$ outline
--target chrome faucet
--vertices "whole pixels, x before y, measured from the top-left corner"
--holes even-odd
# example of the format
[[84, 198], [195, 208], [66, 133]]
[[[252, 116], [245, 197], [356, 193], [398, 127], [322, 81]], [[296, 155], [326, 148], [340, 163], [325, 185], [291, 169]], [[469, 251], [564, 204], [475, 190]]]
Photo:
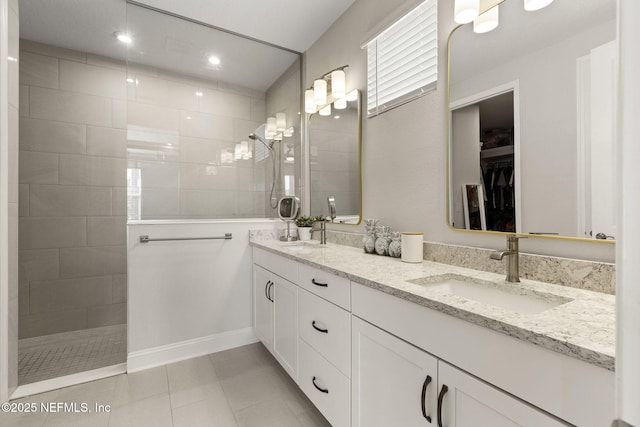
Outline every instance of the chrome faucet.
[[320, 244], [326, 245], [325, 244], [327, 243], [326, 232], [326, 221], [319, 221], [320, 223]]
[[509, 234], [507, 237], [507, 246], [506, 251], [494, 251], [490, 254], [490, 258], [496, 260], [501, 260], [507, 255], [507, 269], [506, 282], [520, 282], [519, 267], [519, 239], [524, 237], [520, 237], [514, 234]]

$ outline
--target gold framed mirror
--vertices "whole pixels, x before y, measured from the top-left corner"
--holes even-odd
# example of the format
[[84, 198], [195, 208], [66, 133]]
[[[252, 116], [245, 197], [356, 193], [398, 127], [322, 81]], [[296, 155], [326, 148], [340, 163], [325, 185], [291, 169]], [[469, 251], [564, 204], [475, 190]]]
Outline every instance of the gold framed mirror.
[[457, 230], [466, 230], [462, 184], [482, 185], [486, 229], [476, 232], [508, 232], [517, 234], [612, 242], [616, 233], [615, 214], [615, 127], [616, 1], [610, 0], [576, 2], [557, 0], [545, 8], [534, 12], [525, 11], [520, 0], [493, 1], [499, 6], [500, 24], [494, 31], [482, 34], [474, 33], [472, 24], [461, 25], [453, 30], [448, 40], [448, 57], [447, 220], [450, 227]]
[[361, 222], [362, 206], [361, 153], [362, 146], [361, 135], [361, 93], [355, 89], [347, 97], [346, 108], [336, 108], [334, 102], [319, 108], [317, 113], [310, 114], [308, 118], [310, 194], [309, 204], [311, 215], [331, 216], [328, 198], [332, 198], [335, 205], [335, 223], [356, 225]]

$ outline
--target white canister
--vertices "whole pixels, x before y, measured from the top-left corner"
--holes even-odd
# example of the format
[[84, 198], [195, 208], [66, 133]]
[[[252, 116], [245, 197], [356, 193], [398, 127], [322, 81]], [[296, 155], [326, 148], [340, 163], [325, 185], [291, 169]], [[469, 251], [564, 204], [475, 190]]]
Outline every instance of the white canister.
[[423, 260], [423, 232], [401, 232], [401, 258], [403, 262], [414, 263], [421, 263]]

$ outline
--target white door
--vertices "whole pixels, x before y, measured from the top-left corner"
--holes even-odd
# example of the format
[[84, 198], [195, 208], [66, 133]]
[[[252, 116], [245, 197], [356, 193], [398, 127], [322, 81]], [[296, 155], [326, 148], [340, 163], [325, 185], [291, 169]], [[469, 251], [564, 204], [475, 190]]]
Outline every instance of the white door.
[[269, 350], [272, 350], [273, 327], [273, 305], [271, 300], [273, 293], [273, 281], [271, 280], [272, 274], [266, 270], [254, 264], [253, 269], [254, 312], [254, 331], [256, 335]]
[[436, 425], [444, 427], [477, 427], [481, 426], [502, 427], [558, 427], [567, 425], [521, 401], [439, 360], [438, 371], [439, 380], [438, 389], [438, 407], [436, 415]]
[[437, 359], [427, 353], [372, 325], [352, 315], [352, 427], [395, 426], [424, 426], [435, 425], [436, 407]]
[[298, 325], [297, 298], [298, 286], [279, 277], [274, 276], [274, 283], [271, 295], [274, 304], [273, 351], [274, 356], [293, 379], [297, 381], [297, 355]]

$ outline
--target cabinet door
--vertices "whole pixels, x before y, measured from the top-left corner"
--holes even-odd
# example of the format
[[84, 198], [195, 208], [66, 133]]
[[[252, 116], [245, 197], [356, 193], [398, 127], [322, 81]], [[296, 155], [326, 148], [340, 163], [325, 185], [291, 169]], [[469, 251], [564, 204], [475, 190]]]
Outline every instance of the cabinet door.
[[424, 426], [435, 425], [436, 407], [437, 359], [419, 349], [352, 315], [352, 426], [364, 427], [379, 426]]
[[481, 426], [504, 427], [556, 427], [569, 425], [561, 422], [541, 411], [459, 370], [444, 362], [440, 361], [439, 366], [437, 426], [450, 427], [474, 427]]
[[271, 274], [266, 270], [254, 264], [253, 269], [254, 312], [254, 332], [260, 341], [270, 350], [272, 349], [273, 329], [273, 305], [271, 299], [273, 294]]
[[273, 353], [276, 358], [293, 379], [297, 381], [297, 357], [298, 323], [297, 300], [298, 286], [279, 277], [275, 277], [272, 294], [274, 308]]

